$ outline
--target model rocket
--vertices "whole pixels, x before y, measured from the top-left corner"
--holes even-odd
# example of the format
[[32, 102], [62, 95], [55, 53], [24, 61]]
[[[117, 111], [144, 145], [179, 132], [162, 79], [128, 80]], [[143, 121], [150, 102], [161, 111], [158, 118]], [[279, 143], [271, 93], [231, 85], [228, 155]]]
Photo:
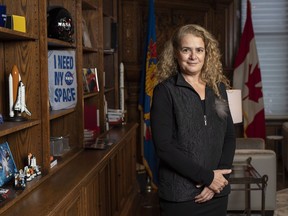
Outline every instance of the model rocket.
[[27, 108], [26, 106], [25, 97], [25, 87], [22, 81], [21, 82], [21, 77], [18, 69], [16, 65], [14, 65], [10, 74], [9, 75], [9, 115], [11, 118], [16, 117], [15, 115], [15, 111], [18, 111], [18, 113], [26, 112], [27, 115], [31, 116], [31, 114]]

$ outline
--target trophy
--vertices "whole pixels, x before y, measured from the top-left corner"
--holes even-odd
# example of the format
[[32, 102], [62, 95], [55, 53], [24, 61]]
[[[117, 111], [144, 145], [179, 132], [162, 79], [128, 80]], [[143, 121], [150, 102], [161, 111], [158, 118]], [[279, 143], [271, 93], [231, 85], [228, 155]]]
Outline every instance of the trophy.
[[14, 65], [10, 74], [9, 75], [9, 116], [8, 121], [24, 121], [28, 119], [22, 116], [23, 111], [24, 112], [28, 115], [31, 116], [31, 114], [27, 108], [26, 106], [25, 97], [25, 86], [23, 82], [21, 81], [21, 77], [18, 69], [16, 65]]

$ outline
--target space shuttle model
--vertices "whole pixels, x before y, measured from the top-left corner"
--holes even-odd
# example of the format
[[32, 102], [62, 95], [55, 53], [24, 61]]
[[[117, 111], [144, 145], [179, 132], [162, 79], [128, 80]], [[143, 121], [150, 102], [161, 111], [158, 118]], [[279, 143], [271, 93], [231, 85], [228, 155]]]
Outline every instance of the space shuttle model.
[[31, 116], [31, 112], [27, 109], [25, 99], [25, 86], [23, 82], [21, 81], [21, 77], [18, 69], [16, 65], [14, 65], [12, 69], [12, 71], [9, 75], [9, 112], [10, 120], [21, 121], [25, 119], [21, 115], [24, 111], [27, 115]]

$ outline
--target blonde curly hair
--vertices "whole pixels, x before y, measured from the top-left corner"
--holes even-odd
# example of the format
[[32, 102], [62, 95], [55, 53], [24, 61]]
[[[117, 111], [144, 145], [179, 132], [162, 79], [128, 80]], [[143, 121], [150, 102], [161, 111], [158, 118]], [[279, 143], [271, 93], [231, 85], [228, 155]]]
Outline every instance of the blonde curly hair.
[[230, 82], [227, 78], [223, 73], [223, 69], [222, 64], [220, 58], [221, 58], [220, 51], [218, 45], [218, 41], [214, 37], [214, 36], [201, 26], [193, 24], [189, 24], [181, 27], [176, 30], [169, 41], [167, 41], [164, 47], [163, 51], [159, 57], [159, 60], [157, 64], [157, 74], [158, 82], [161, 82], [166, 79], [178, 73], [178, 63], [175, 57], [175, 52], [177, 52], [179, 48], [182, 37], [188, 34], [191, 34], [195, 36], [203, 39], [205, 46], [205, 50], [206, 54], [204, 64], [200, 76], [201, 80], [211, 87], [217, 96], [220, 97], [218, 85], [221, 81], [225, 84], [226, 88], [230, 88]]

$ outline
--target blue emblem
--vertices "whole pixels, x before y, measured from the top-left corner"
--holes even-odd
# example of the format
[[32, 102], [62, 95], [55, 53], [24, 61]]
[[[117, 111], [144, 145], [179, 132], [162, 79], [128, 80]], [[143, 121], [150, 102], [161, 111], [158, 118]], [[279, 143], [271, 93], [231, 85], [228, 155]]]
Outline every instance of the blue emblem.
[[65, 78], [65, 82], [67, 85], [71, 85], [73, 83], [74, 79], [73, 75], [69, 70], [67, 73], [66, 71]]

